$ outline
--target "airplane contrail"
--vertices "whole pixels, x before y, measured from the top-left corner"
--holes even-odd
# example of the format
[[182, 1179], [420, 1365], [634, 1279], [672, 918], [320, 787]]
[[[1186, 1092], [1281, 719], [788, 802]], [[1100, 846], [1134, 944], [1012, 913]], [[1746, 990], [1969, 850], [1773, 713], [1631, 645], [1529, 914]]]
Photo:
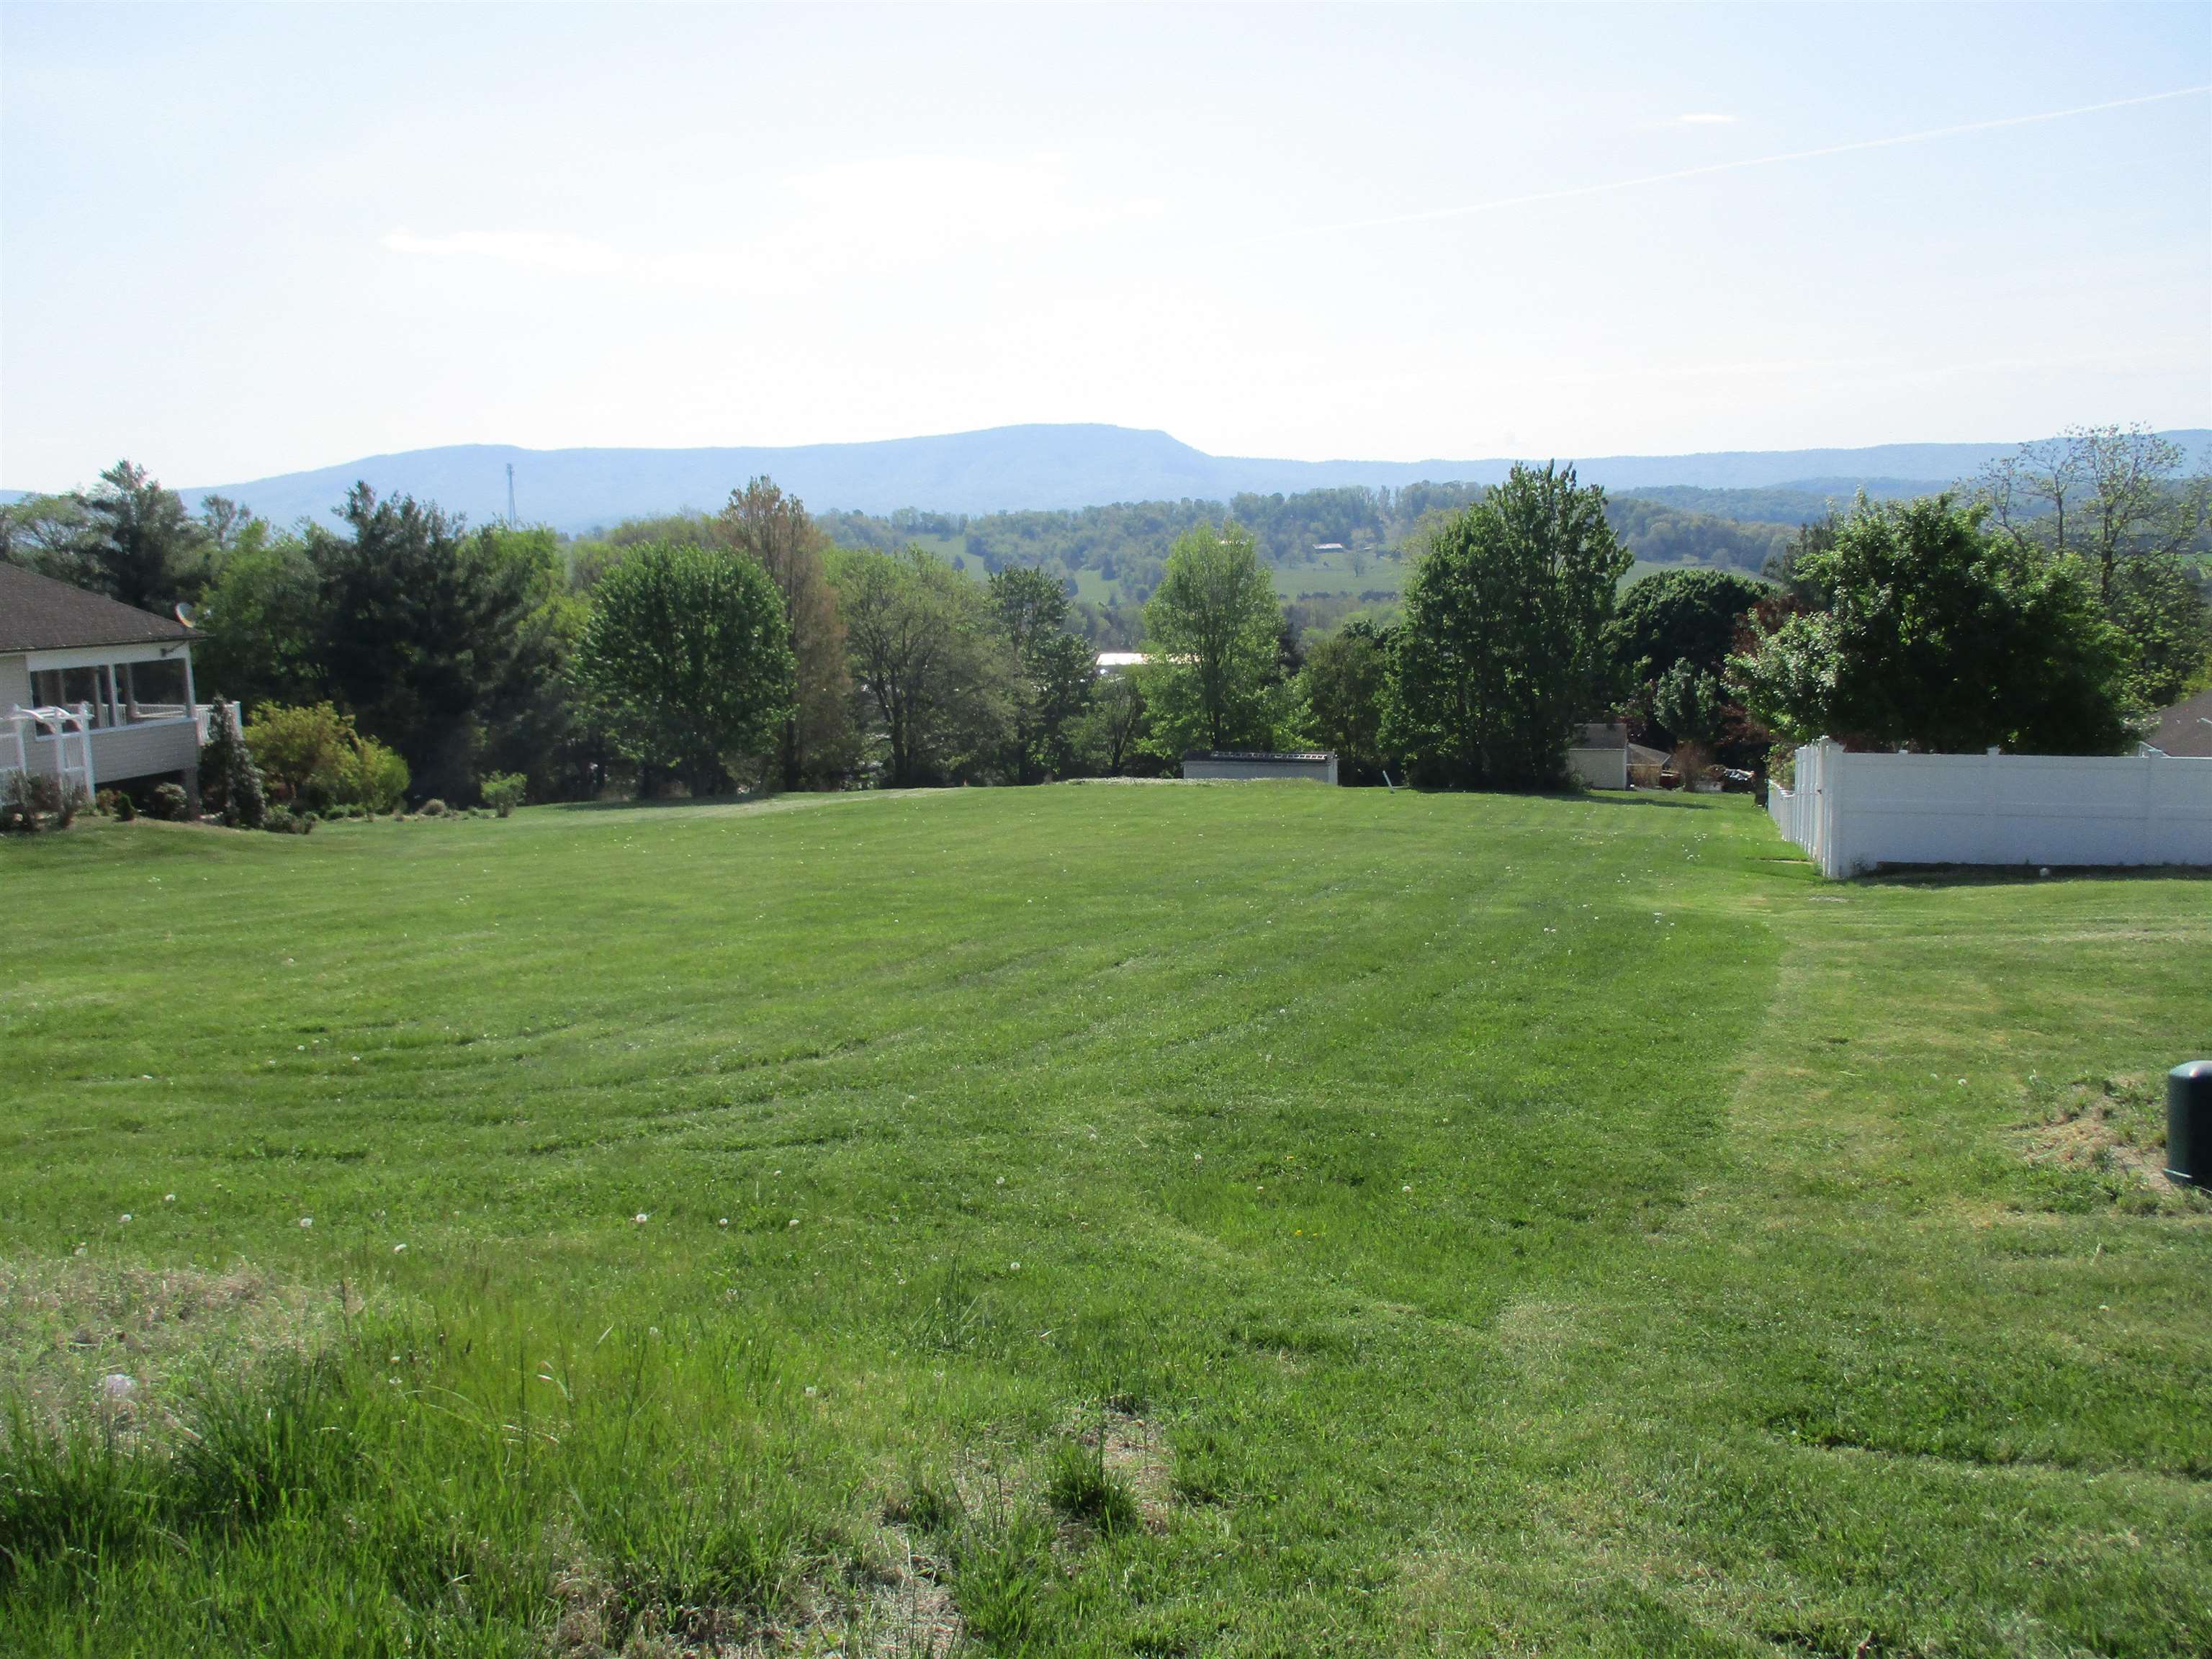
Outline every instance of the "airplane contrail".
[[1470, 216], [1514, 207], [1571, 199], [1750, 168], [1918, 143], [1949, 137], [2041, 123], [2212, 93], [2212, 85], [2198, 85], [2069, 108], [1972, 122], [1909, 133], [1714, 163], [1643, 176], [1402, 214], [1303, 228], [1250, 239], [1255, 242], [1272, 241], [1291, 235], [1305, 235], [1407, 225]]

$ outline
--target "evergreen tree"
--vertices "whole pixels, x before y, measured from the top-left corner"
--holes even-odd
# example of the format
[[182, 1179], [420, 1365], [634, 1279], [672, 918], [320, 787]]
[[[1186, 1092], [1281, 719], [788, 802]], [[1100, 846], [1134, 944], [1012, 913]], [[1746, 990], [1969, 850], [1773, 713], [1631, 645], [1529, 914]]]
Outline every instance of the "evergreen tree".
[[257, 829], [263, 826], [268, 808], [262, 777], [243, 737], [235, 706], [219, 697], [212, 707], [208, 742], [202, 747], [199, 761], [199, 781], [204, 810], [213, 811], [231, 827]]

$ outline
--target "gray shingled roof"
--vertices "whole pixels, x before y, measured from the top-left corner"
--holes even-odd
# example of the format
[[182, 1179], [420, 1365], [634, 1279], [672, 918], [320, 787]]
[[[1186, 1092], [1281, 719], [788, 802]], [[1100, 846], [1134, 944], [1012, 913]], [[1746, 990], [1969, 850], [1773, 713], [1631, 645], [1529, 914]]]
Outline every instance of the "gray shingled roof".
[[0, 652], [40, 651], [191, 639], [191, 631], [173, 618], [152, 614], [10, 564], [0, 562]]
[[2185, 757], [2212, 757], [2212, 724], [2204, 723], [2212, 720], [2212, 690], [2205, 691], [2162, 711], [2160, 726], [2144, 741], [2171, 756]]

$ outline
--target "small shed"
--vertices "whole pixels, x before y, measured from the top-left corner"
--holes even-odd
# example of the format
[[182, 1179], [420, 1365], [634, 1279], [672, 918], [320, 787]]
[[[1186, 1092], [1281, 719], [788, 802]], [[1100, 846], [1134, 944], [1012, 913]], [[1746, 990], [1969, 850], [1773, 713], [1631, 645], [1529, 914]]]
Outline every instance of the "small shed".
[[1188, 780], [1285, 780], [1313, 781], [1333, 785], [1338, 782], [1338, 759], [1334, 751], [1194, 751], [1187, 752], [1182, 763], [1182, 776]]
[[1630, 745], [1626, 725], [1615, 722], [1590, 722], [1579, 726], [1567, 754], [1568, 773], [1588, 788], [1624, 790], [1629, 787]]

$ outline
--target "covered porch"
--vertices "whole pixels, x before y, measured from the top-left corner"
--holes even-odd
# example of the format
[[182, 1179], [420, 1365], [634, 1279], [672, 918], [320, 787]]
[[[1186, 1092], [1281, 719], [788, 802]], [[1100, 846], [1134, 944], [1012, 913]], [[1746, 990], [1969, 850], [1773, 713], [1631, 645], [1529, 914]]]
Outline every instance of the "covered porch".
[[15, 665], [13, 695], [0, 712], [0, 773], [19, 768], [79, 781], [87, 791], [162, 775], [177, 775], [194, 794], [199, 749], [206, 739], [211, 708], [195, 701], [189, 645], [179, 641], [27, 652]]

